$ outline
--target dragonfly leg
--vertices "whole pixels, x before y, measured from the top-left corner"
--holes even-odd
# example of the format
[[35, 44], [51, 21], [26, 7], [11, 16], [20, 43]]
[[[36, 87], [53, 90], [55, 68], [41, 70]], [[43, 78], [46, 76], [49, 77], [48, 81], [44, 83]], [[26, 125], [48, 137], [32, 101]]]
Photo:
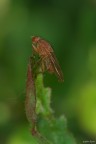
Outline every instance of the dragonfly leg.
[[41, 67], [43, 68], [44, 66], [44, 71], [47, 71], [51, 73], [54, 73], [54, 68], [51, 63], [50, 58], [49, 60], [48, 56], [44, 56], [46, 57], [43, 57], [42, 62], [43, 60], [43, 65], [45, 65]]
[[43, 60], [41, 62], [41, 66], [42, 72], [43, 74], [46, 70], [46, 66]]
[[34, 65], [34, 69], [35, 67], [36, 69], [40, 67], [42, 59], [41, 58], [37, 61], [35, 61]]
[[38, 53], [37, 48], [33, 43], [32, 46], [35, 52]]
[[42, 59], [41, 57], [37, 62], [37, 66], [38, 64], [40, 69], [39, 72], [40, 73], [44, 73], [46, 70], [47, 72], [47, 68], [45, 63]]

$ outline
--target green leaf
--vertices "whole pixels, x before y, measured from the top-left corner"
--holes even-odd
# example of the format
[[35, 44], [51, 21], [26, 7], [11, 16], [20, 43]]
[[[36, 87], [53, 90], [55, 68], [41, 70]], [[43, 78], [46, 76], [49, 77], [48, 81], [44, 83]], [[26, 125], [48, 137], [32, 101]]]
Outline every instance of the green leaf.
[[[67, 127], [67, 122], [65, 117], [63, 116], [62, 116], [59, 118], [58, 119], [54, 118], [51, 107], [50, 108], [51, 98], [51, 89], [49, 88], [45, 88], [43, 82], [43, 75], [41, 74], [40, 73], [37, 77], [35, 84], [36, 86], [37, 105], [37, 110], [36, 110], [38, 114], [42, 114], [42, 116], [39, 121], [38, 128], [40, 132], [45, 137], [54, 144], [76, 144], [75, 140], [71, 133], [68, 132]], [[51, 118], [50, 116], [51, 114]], [[47, 116], [47, 120], [46, 118]]]
[[50, 121], [49, 119], [49, 121], [44, 119], [41, 120], [39, 124], [39, 128], [38, 128], [43, 135], [54, 144], [76, 144], [75, 140], [71, 133], [69, 133], [67, 129], [67, 125], [66, 120], [64, 116], [61, 116], [61, 117], [57, 119], [55, 118]]
[[50, 101], [51, 97], [51, 88], [45, 88], [43, 82], [43, 75], [41, 74], [40, 73], [37, 77], [35, 85], [36, 85], [36, 90], [37, 102], [36, 106], [37, 105], [36, 107], [38, 108], [36, 110], [38, 115], [39, 113], [43, 114], [45, 116], [50, 116], [48, 115], [52, 114], [52, 110], [50, 106], [51, 99]]

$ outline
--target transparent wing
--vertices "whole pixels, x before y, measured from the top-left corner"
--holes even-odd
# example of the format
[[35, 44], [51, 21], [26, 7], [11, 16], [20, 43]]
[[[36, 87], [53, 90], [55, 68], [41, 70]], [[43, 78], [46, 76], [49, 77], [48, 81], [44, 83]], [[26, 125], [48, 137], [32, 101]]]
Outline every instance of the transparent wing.
[[57, 59], [54, 53], [53, 54], [53, 51], [49, 57], [52, 69], [53, 68], [54, 68], [54, 72], [60, 81], [64, 81], [63, 73]]

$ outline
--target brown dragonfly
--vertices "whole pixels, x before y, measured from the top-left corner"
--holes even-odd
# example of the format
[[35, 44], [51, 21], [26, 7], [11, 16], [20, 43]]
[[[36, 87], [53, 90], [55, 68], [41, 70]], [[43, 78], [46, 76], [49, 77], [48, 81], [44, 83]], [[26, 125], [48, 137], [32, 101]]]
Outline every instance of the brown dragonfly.
[[41, 66], [42, 72], [43, 72], [47, 70], [49, 73], [53, 73], [58, 77], [59, 81], [64, 81], [63, 74], [57, 59], [51, 46], [47, 41], [37, 36], [33, 36], [32, 39], [32, 46], [34, 51], [39, 55], [41, 62]]

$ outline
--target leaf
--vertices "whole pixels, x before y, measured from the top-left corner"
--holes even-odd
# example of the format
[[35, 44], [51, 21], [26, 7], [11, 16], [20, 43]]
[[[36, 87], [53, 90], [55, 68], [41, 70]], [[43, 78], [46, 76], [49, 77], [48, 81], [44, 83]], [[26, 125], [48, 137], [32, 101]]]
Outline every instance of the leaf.
[[25, 105], [26, 115], [29, 122], [32, 126], [32, 133], [35, 133], [36, 119], [36, 91], [34, 81], [34, 76], [33, 72], [32, 63], [33, 62], [31, 58], [30, 58], [28, 66], [27, 76], [26, 89], [26, 96]]
[[61, 116], [61, 117], [57, 119], [55, 117], [54, 119], [50, 121], [49, 119], [49, 121], [44, 119], [41, 120], [38, 127], [40, 128], [38, 128], [43, 135], [54, 144], [76, 144], [76, 142], [74, 138], [71, 133], [68, 132], [67, 127], [66, 120], [64, 116]]
[[[71, 133], [68, 132], [67, 127], [67, 121], [65, 117], [63, 116], [62, 116], [59, 118], [58, 119], [54, 118], [53, 112], [50, 106], [51, 100], [51, 89], [49, 88], [45, 88], [43, 82], [43, 75], [41, 74], [40, 73], [37, 77], [37, 78], [35, 83], [36, 87], [37, 104], [36, 109], [37, 113], [42, 115], [43, 116], [39, 119], [38, 128], [40, 132], [43, 135], [54, 144], [76, 144], [75, 140]], [[50, 116], [51, 114], [51, 118]], [[47, 116], [47, 120], [46, 118]]]
[[36, 91], [37, 101], [36, 108], [37, 106], [36, 110], [38, 115], [40, 113], [45, 116], [50, 116], [48, 115], [52, 114], [53, 111], [52, 110], [50, 106], [51, 100], [50, 101], [51, 97], [51, 88], [45, 88], [43, 82], [43, 75], [41, 74], [40, 73], [37, 77], [35, 84], [36, 86]]

